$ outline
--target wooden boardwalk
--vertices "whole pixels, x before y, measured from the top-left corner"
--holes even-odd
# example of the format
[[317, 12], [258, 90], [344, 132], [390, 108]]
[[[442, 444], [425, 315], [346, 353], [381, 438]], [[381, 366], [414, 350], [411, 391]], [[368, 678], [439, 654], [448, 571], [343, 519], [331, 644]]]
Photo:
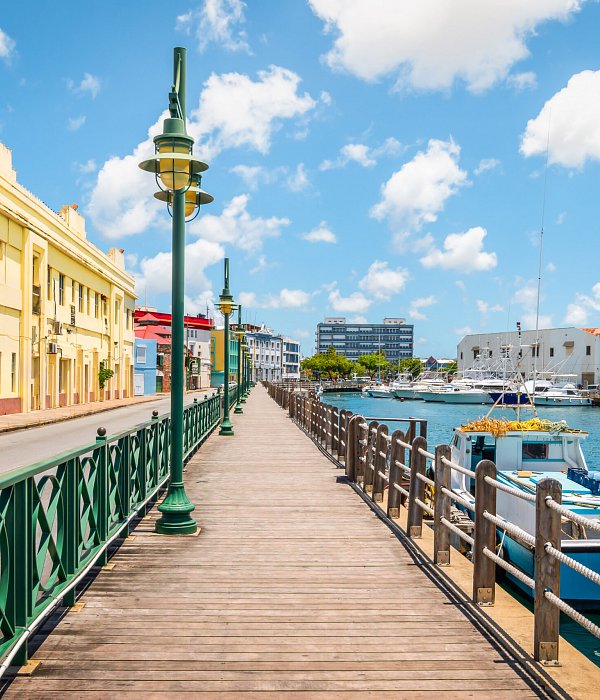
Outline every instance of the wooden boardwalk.
[[514, 658], [469, 614], [469, 608], [431, 580], [421, 565], [347, 484], [336, 480], [342, 475], [259, 386], [253, 392], [242, 416], [235, 416], [235, 438], [212, 436], [187, 467], [186, 484], [203, 530], [199, 537], [167, 537], [153, 534], [154, 510], [112, 558], [113, 570], [103, 569], [80, 599], [86, 606], [46, 625], [34, 658], [43, 661], [33, 676], [16, 678], [5, 693], [8, 698], [179, 697], [277, 698], [291, 691], [294, 698], [468, 698], [504, 698], [551, 697], [524, 660]]

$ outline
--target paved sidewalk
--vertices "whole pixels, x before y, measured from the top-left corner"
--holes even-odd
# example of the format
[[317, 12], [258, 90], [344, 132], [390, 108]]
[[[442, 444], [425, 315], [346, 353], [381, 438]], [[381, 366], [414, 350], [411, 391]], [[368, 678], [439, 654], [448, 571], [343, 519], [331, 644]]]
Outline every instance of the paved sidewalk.
[[[168, 392], [146, 396], [138, 396], [130, 398], [108, 400], [24, 413], [9, 414], [0, 416], [0, 433], [14, 431], [36, 426], [65, 421], [73, 418], [77, 418], [133, 405], [152, 402], [169, 397]], [[210, 388], [186, 392], [186, 395], [197, 394], [199, 398], [206, 394], [212, 394], [214, 390]]]

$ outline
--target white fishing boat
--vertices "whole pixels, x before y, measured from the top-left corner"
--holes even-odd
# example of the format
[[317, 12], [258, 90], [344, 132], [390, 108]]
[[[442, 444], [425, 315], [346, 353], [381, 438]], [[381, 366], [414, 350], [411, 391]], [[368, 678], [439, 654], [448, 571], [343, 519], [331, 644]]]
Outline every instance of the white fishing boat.
[[[562, 504], [572, 512], [595, 521], [600, 520], [600, 471], [589, 471], [581, 444], [588, 437], [586, 432], [569, 429], [564, 421], [553, 423], [536, 419], [525, 422], [481, 420], [456, 428], [451, 446], [451, 461], [473, 472], [480, 460], [485, 459], [493, 461], [497, 468], [497, 480], [511, 487], [529, 494], [534, 494], [541, 480], [549, 476], [562, 484]], [[600, 536], [595, 529], [578, 526], [565, 518], [562, 528], [561, 550], [580, 563], [600, 574]], [[535, 536], [535, 503], [518, 498], [501, 490], [497, 490], [496, 512], [499, 517], [516, 525], [530, 535]], [[600, 601], [600, 588], [568, 566], [561, 564], [561, 598], [578, 604], [597, 605]], [[513, 538], [502, 528], [497, 527], [498, 554], [533, 578], [535, 576], [533, 548]], [[453, 471], [451, 484], [454, 491], [467, 503], [474, 504], [474, 480], [461, 472]], [[534, 592], [516, 578], [509, 577], [530, 596]]]
[[412, 400], [422, 400], [422, 392], [426, 392], [446, 386], [448, 384], [447, 375], [437, 372], [424, 372], [418, 379], [411, 382], [399, 382], [393, 392], [395, 397], [399, 399]]
[[424, 401], [431, 402], [458, 404], [489, 404], [493, 403], [488, 391], [480, 388], [457, 385], [449, 385], [448, 387], [444, 387], [430, 391], [421, 392], [421, 396]]
[[394, 398], [393, 387], [388, 385], [382, 384], [373, 384], [368, 386], [363, 389], [363, 393], [370, 397], [375, 398]]

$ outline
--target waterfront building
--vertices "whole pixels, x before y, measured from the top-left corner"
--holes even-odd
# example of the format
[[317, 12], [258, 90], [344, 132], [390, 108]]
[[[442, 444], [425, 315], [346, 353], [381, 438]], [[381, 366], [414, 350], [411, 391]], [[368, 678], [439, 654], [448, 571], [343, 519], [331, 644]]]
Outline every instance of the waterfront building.
[[[194, 316], [184, 316], [184, 335], [186, 362], [186, 386], [187, 390], [207, 388], [211, 385], [210, 369], [211, 365], [211, 330], [213, 326], [213, 320], [202, 314]], [[157, 341], [157, 391], [169, 392], [171, 383], [171, 314], [159, 312], [153, 307], [136, 307], [135, 312], [136, 337], [152, 338]]]
[[282, 337], [282, 372], [281, 376], [282, 380], [287, 380], [300, 379], [300, 342], [287, 337]]
[[[225, 384], [225, 375], [224, 370], [225, 364], [224, 345], [225, 335], [224, 328], [220, 328], [211, 330], [211, 343], [210, 347], [211, 361], [211, 374], [210, 387], [219, 387]], [[229, 340], [229, 382], [237, 382], [238, 355], [238, 341], [234, 329], [230, 327]]]
[[[106, 398], [125, 398], [133, 395], [133, 314], [135, 299], [133, 278], [125, 271], [123, 251], [112, 247], [107, 255], [87, 240], [84, 219], [77, 211], [77, 205], [65, 206], [57, 214], [20, 184], [13, 168], [11, 151], [0, 143], [0, 414], [22, 412], [88, 402]], [[114, 374], [100, 391], [99, 372], [103, 366]]]
[[265, 380], [270, 381], [276, 381], [300, 378], [300, 344], [297, 340], [277, 334], [264, 324], [260, 326], [252, 326], [245, 324], [246, 337], [253, 367], [252, 372], [252, 378], [254, 382]]
[[134, 342], [134, 395], [151, 395], [156, 393], [157, 379], [157, 340], [152, 338], [137, 337], [137, 332]]
[[404, 318], [390, 317], [384, 318], [382, 323], [348, 323], [345, 317], [329, 317], [317, 325], [316, 334], [316, 353], [326, 353], [329, 347], [334, 347], [337, 353], [346, 357], [352, 361], [356, 361], [360, 355], [368, 355], [383, 351], [387, 360], [393, 362], [413, 357], [414, 337], [414, 325], [406, 323]]
[[462, 338], [457, 347], [457, 362], [459, 371], [470, 368], [484, 350], [492, 363], [507, 353], [526, 376], [543, 371], [574, 375], [572, 382], [583, 387], [600, 383], [600, 329], [566, 327], [549, 329], [519, 331], [478, 334], [471, 334]]

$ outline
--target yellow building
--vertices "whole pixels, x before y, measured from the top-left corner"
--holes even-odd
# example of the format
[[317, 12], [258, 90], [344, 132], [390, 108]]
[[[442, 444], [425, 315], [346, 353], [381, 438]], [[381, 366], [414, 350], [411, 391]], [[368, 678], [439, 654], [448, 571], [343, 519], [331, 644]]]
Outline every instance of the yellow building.
[[[224, 384], [224, 329], [211, 329], [211, 387], [217, 387]], [[230, 329], [229, 347], [230, 345], [229, 358], [229, 382], [237, 381], [238, 346], [236, 333]]]
[[[133, 395], [133, 342], [134, 279], [125, 271], [123, 251], [113, 248], [106, 255], [86, 239], [84, 218], [77, 212], [77, 205], [66, 206], [57, 214], [18, 183], [12, 165], [11, 151], [0, 143], [0, 414], [21, 412]], [[114, 376], [106, 382], [102, 397], [98, 377], [101, 366], [113, 370]]]

